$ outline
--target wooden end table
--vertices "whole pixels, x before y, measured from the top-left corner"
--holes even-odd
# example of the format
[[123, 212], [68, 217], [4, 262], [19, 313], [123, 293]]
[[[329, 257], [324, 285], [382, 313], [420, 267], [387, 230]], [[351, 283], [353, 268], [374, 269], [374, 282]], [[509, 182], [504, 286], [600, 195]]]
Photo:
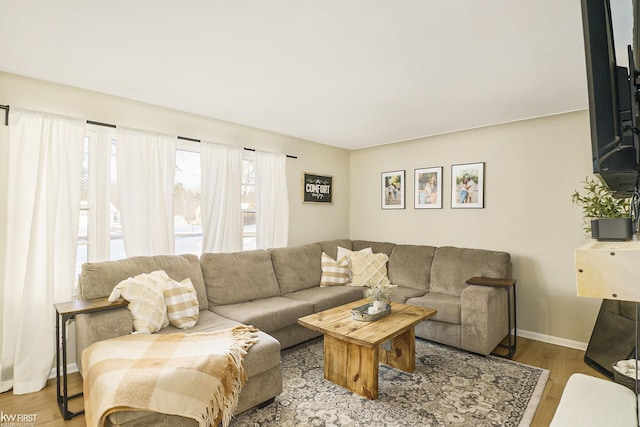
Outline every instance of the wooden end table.
[[[297, 319], [300, 325], [324, 333], [324, 378], [368, 399], [376, 399], [378, 395], [378, 378], [379, 364], [383, 363], [406, 372], [415, 372], [415, 325], [435, 315], [436, 310], [392, 302], [390, 314], [372, 322], [359, 321], [352, 318], [351, 309], [365, 304], [369, 301], [364, 299]], [[389, 341], [390, 346], [384, 345]]]
[[[126, 307], [130, 303], [122, 298], [110, 303], [106, 297], [86, 300], [76, 300], [55, 304], [56, 316], [56, 374], [57, 402], [64, 420], [68, 420], [76, 416], [84, 413], [84, 409], [76, 412], [70, 412], [68, 404], [69, 400], [82, 396], [82, 392], [68, 397], [67, 358], [66, 343], [67, 339], [66, 328], [66, 323], [78, 314], [96, 312]], [[62, 347], [62, 361], [60, 357], [60, 350]], [[62, 374], [60, 367], [62, 363]]]

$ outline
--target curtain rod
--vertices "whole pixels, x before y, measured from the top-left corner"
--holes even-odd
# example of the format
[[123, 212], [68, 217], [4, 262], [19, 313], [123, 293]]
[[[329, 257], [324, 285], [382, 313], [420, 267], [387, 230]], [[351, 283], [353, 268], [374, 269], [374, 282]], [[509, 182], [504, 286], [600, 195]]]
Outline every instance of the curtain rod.
[[[116, 128], [117, 126], [113, 124], [104, 123], [100, 122], [87, 120], [87, 123], [90, 124], [108, 127], [112, 128]], [[199, 143], [201, 143], [201, 141], [202, 140], [193, 138], [181, 136], [177, 136], [177, 139], [194, 142]], [[297, 156], [286, 154], [287, 159], [288, 158], [297, 159]], [[255, 152], [256, 150], [252, 148], [246, 148], [245, 146], [244, 150], [251, 151]]]
[[[87, 125], [88, 124], [106, 127], [113, 128], [117, 128], [116, 124], [112, 124], [90, 120], [86, 120]], [[10, 106], [8, 105], [0, 105], [0, 109], [5, 109], [5, 125], [8, 126], [8, 118]], [[181, 136], [177, 136], [178, 139], [183, 140], [201, 143], [201, 140], [193, 138], [185, 137]], [[297, 159], [299, 157], [292, 155], [286, 154], [287, 158]], [[257, 151], [254, 149], [245, 147], [244, 150], [251, 151]]]
[[112, 128], [116, 128], [116, 125], [112, 124], [104, 123], [90, 120], [86, 120], [86, 123], [89, 124], [95, 125]]
[[[194, 142], [201, 143], [201, 140], [187, 137], [178, 136], [177, 138], [181, 140], [191, 141]], [[298, 157], [293, 155], [285, 154], [287, 158], [297, 159]], [[244, 150], [249, 151], [255, 152], [256, 150], [257, 149], [244, 147]]]

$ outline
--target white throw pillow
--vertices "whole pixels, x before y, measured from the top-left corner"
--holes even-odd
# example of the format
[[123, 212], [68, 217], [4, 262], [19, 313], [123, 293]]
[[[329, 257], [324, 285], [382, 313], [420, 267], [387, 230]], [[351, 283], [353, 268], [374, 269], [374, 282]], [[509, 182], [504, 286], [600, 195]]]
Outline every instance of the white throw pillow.
[[351, 254], [351, 267], [353, 276], [351, 286], [370, 286], [379, 282], [384, 285], [391, 284], [387, 276], [387, 268], [386, 264], [389, 258], [385, 253], [367, 253], [355, 252]]
[[188, 278], [180, 282], [171, 279], [167, 282], [164, 291], [164, 296], [167, 307], [169, 322], [174, 326], [180, 329], [186, 329], [195, 326], [199, 317], [199, 305], [196, 292], [190, 279]]
[[321, 268], [322, 272], [321, 276], [320, 287], [337, 286], [341, 286], [349, 283], [349, 277], [348, 273], [349, 267], [348, 259], [346, 255], [336, 261], [324, 252], [322, 252], [321, 259]]
[[163, 292], [166, 284], [170, 279], [164, 270], [159, 270], [151, 273], [144, 273], [122, 281], [115, 286], [108, 300], [113, 301], [121, 297], [130, 302], [128, 308], [132, 313], [134, 320], [133, 319], [134, 334], [141, 333], [153, 333], [169, 325], [166, 305]]

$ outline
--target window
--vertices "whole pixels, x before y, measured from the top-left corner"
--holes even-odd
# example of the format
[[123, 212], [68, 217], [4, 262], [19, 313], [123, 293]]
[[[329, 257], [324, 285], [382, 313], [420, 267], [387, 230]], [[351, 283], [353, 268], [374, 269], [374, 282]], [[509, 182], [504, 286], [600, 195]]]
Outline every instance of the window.
[[124, 258], [125, 254], [118, 205], [115, 159], [115, 134], [113, 129], [95, 126], [88, 126], [85, 136], [82, 170], [80, 212], [76, 266], [76, 273], [80, 274], [82, 263]]
[[242, 195], [243, 234], [243, 250], [251, 250], [256, 249], [256, 196], [255, 173], [255, 163], [252, 157], [246, 154], [242, 164], [242, 185], [241, 189]]
[[122, 259], [126, 257], [123, 236], [120, 212], [120, 203], [118, 195], [116, 157], [116, 150], [117, 146], [114, 134], [110, 141], [105, 141], [104, 145], [110, 151], [109, 158], [109, 170], [106, 175], [110, 178], [108, 183], [104, 183], [107, 193], [103, 197], [105, 209], [108, 203], [108, 222], [109, 232], [103, 232], [102, 235], [108, 237], [109, 259], [114, 260]]
[[176, 159], [174, 189], [174, 224], [175, 254], [189, 253], [200, 254], [202, 249], [201, 189], [201, 172], [199, 148], [198, 143], [181, 142], [176, 152]]
[[76, 264], [76, 276], [80, 273], [81, 265], [89, 260], [88, 248], [89, 220], [91, 207], [90, 200], [93, 195], [93, 191], [91, 191], [91, 187], [89, 169], [89, 144], [90, 140], [88, 136], [85, 136], [82, 164], [81, 189], [80, 200], [80, 212]]
[[[80, 215], [76, 264], [76, 273], [80, 274], [82, 263], [122, 259], [126, 257], [121, 225], [117, 182], [115, 129], [100, 126], [88, 125], [85, 137], [82, 169]], [[174, 224], [175, 254], [189, 253], [200, 254], [202, 250], [201, 189], [200, 145], [195, 142], [180, 140], [176, 151], [174, 190]], [[242, 182], [243, 250], [256, 249], [256, 206], [254, 161], [251, 153], [246, 153], [242, 169]]]

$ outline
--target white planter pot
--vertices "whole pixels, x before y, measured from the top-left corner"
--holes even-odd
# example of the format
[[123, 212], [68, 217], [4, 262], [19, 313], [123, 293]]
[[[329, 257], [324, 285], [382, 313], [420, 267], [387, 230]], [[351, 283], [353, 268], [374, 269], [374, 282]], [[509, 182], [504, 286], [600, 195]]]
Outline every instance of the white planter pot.
[[374, 307], [376, 311], [381, 311], [386, 309], [386, 302], [384, 301], [374, 300], [373, 303], [373, 307]]

